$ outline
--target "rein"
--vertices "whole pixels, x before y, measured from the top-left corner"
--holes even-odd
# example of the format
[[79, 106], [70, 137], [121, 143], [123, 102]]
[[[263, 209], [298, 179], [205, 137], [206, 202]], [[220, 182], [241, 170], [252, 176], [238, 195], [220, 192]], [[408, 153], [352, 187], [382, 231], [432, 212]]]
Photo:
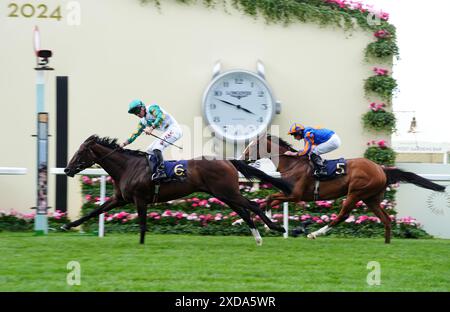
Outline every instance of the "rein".
[[96, 160], [96, 162], [99, 162], [105, 159], [109, 156], [111, 155], [119, 149], [120, 148], [116, 148], [114, 149], [110, 152], [104, 156], [99, 159]]
[[[105, 159], [112, 154], [118, 150], [118, 148], [116, 148], [104, 156], [96, 160], [90, 161], [92, 162], [88, 164], [87, 162], [81, 162], [76, 166], [76, 170], [77, 170], [81, 171], [94, 165], [94, 164], [99, 162]], [[91, 151], [92, 153], [92, 150]]]
[[[81, 162], [76, 166], [76, 170], [81, 171], [94, 165], [94, 164], [99, 162], [105, 159], [112, 154], [118, 150], [118, 148], [116, 148], [104, 156], [96, 160], [90, 161], [92, 162], [88, 164], [87, 162]], [[92, 150], [91, 151], [93, 154]]]

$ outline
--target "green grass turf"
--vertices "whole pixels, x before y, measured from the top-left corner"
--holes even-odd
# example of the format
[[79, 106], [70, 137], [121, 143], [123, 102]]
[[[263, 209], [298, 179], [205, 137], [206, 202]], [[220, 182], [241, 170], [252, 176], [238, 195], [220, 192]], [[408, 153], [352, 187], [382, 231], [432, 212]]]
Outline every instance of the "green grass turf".
[[[394, 239], [391, 245], [385, 245], [382, 239], [350, 239], [325, 237], [312, 241], [302, 238], [285, 239], [278, 237], [264, 238], [264, 246], [256, 247], [253, 237], [162, 235], [148, 235], [144, 246], [138, 244], [138, 234], [115, 234], [100, 238], [72, 233], [35, 237], [30, 233], [0, 233], [0, 291], [287, 291], [291, 292], [308, 291], [450, 291], [450, 240], [408, 240]], [[381, 266], [381, 286], [367, 286], [366, 278], [369, 271], [366, 264], [370, 261], [378, 261]], [[69, 286], [66, 281], [69, 271], [66, 266], [69, 261], [78, 261], [81, 266], [81, 286]]]

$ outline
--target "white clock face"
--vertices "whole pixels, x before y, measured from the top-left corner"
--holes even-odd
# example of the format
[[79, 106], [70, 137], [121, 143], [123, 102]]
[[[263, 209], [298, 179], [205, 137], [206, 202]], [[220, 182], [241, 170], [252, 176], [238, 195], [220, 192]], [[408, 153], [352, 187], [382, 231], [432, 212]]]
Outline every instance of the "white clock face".
[[215, 78], [210, 84], [206, 90], [203, 99], [203, 109], [205, 118], [212, 128], [216, 136], [225, 138], [231, 140], [241, 141], [253, 138], [263, 131], [265, 131], [273, 118], [275, 112], [272, 94], [265, 81], [260, 77], [254, 73], [243, 71], [231, 71], [222, 74]]

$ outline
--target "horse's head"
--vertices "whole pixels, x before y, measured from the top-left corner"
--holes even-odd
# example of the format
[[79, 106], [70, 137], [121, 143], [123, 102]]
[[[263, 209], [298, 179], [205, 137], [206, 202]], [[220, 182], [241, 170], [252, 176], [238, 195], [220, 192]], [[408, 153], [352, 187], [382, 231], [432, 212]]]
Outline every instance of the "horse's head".
[[269, 134], [265, 134], [260, 136], [252, 141], [246, 146], [240, 159], [249, 160], [255, 160], [263, 158], [267, 158], [272, 159], [273, 157], [277, 157], [283, 154], [288, 150], [295, 151], [291, 145], [282, 139]]
[[97, 136], [93, 135], [83, 142], [77, 151], [72, 158], [67, 166], [64, 170], [64, 172], [67, 176], [72, 177], [76, 174], [87, 168], [91, 167], [95, 162], [95, 157], [90, 147], [95, 143]]

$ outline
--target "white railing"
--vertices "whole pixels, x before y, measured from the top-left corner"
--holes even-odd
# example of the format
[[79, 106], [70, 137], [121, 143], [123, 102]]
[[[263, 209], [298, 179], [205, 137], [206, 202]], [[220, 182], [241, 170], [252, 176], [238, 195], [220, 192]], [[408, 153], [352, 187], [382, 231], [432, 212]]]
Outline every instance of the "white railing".
[[[106, 192], [106, 178], [109, 174], [103, 169], [86, 169], [77, 174], [79, 175], [99, 175], [101, 179], [100, 182], [100, 205], [105, 202]], [[283, 235], [284, 239], [288, 237], [288, 222], [289, 218], [288, 211], [288, 203], [284, 201], [283, 206], [283, 225], [286, 231]], [[99, 217], [99, 225], [98, 236], [103, 238], [104, 234], [104, 214], [102, 213]], [[49, 173], [59, 175], [64, 174], [64, 168], [51, 168]], [[269, 176], [280, 178], [280, 173], [278, 172], [266, 172]], [[239, 172], [239, 182], [248, 182], [248, 180]], [[268, 211], [268, 216], [271, 217], [271, 211]], [[258, 187], [258, 183], [255, 183], [255, 187]]]
[[0, 175], [23, 175], [27, 174], [27, 168], [8, 167], [0, 167]]

